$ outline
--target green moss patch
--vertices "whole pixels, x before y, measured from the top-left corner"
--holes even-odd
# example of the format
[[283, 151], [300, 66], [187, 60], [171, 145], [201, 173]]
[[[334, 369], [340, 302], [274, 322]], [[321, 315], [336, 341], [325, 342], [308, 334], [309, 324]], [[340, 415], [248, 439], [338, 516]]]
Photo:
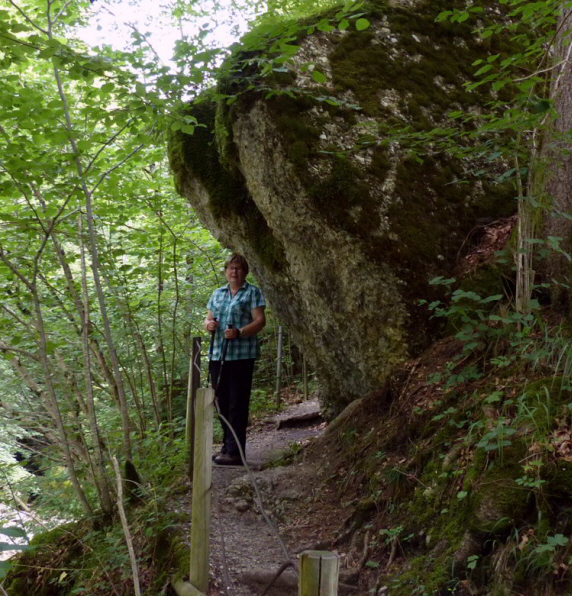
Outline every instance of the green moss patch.
[[[208, 190], [210, 210], [216, 219], [228, 218], [232, 215], [241, 217], [246, 224], [252, 246], [263, 264], [273, 270], [280, 270], [284, 264], [284, 249], [273, 233], [252, 199], [242, 177], [236, 168], [232, 169], [232, 144], [228, 139], [231, 133], [227, 127], [227, 113], [218, 107], [216, 103], [202, 97], [202, 101], [195, 103], [188, 107], [186, 113], [194, 116], [201, 126], [196, 127], [193, 135], [187, 135], [179, 131], [171, 136], [169, 146], [169, 156], [178, 191], [182, 192], [189, 180], [195, 178]], [[222, 158], [217, 138], [224, 147], [224, 154]]]

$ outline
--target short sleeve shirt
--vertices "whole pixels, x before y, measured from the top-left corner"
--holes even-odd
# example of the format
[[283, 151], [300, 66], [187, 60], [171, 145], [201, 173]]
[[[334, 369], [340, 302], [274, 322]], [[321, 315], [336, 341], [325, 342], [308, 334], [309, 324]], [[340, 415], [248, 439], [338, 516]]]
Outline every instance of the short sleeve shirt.
[[[253, 321], [251, 311], [256, 308], [265, 306], [265, 300], [262, 291], [254, 285], [245, 282], [233, 297], [228, 284], [215, 290], [208, 301], [207, 307], [219, 323], [214, 339], [212, 356], [209, 352], [209, 360], [220, 360], [225, 331], [230, 323], [235, 328], [241, 328]], [[260, 357], [260, 348], [257, 336], [244, 337], [228, 341], [226, 360], [254, 359]]]

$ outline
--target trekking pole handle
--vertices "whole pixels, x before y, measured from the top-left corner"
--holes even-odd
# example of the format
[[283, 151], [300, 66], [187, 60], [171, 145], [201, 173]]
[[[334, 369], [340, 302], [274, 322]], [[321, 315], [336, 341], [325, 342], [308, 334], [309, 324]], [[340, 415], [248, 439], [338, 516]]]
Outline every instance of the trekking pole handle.
[[[209, 349], [209, 359], [212, 360], [212, 356], [213, 352], [215, 335], [216, 334], [216, 330], [214, 330], [210, 332], [211, 335]], [[218, 321], [217, 317], [213, 317], [214, 322], [218, 322]]]
[[[229, 341], [226, 337], [223, 341], [222, 350], [221, 361], [225, 362], [223, 361], [226, 359], [226, 355], [228, 347], [228, 343]], [[233, 324], [228, 323], [230, 324], [227, 325], [227, 329], [232, 329], [234, 328]]]

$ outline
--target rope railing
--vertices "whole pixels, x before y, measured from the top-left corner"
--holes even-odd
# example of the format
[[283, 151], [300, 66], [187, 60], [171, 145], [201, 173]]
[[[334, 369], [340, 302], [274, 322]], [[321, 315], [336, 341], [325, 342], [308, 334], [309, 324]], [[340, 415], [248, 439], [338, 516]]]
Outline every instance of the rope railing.
[[[187, 433], [189, 433], [190, 411], [194, 411], [193, 480], [193, 506], [191, 530], [191, 559], [190, 582], [186, 582], [179, 577], [173, 578], [172, 585], [178, 596], [205, 596], [208, 589], [208, 580], [210, 547], [209, 542], [211, 493], [213, 489], [212, 478], [212, 460], [210, 453], [212, 438], [212, 415], [215, 408], [219, 418], [227, 427], [233, 436], [238, 447], [240, 458], [254, 491], [256, 504], [265, 522], [278, 543], [282, 552], [283, 560], [276, 573], [261, 592], [262, 596], [266, 595], [283, 572], [291, 566], [299, 579], [299, 596], [338, 596], [339, 558], [337, 554], [323, 551], [305, 551], [300, 556], [300, 569], [294, 558], [290, 556], [287, 547], [270, 515], [264, 506], [261, 490], [247, 461], [243, 448], [235, 430], [228, 420], [221, 414], [215, 390], [211, 387], [193, 392], [189, 381], [189, 405], [187, 411]], [[219, 501], [216, 497], [215, 502], [221, 537], [221, 549], [223, 578], [226, 593], [231, 596], [230, 576], [225, 544], [225, 540]], [[193, 349], [189, 370], [193, 369], [200, 374], [200, 348], [198, 356]]]

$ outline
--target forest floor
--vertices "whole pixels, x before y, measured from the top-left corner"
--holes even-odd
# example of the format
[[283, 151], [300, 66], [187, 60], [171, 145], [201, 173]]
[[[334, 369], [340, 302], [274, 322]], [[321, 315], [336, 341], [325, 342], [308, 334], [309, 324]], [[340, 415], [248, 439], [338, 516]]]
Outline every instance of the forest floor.
[[[280, 413], [256, 420], [249, 429], [247, 444], [247, 461], [252, 474], [251, 478], [244, 467], [231, 467], [213, 466], [211, 545], [211, 570], [210, 595], [258, 596], [286, 559], [292, 558], [307, 545], [298, 543], [300, 524], [310, 538], [318, 532], [306, 519], [303, 523], [293, 518], [294, 506], [306, 493], [313, 480], [312, 467], [299, 462], [292, 463], [293, 456], [323, 431], [326, 424], [321, 421], [318, 401], [311, 400], [288, 404]], [[269, 594], [289, 596], [297, 594], [297, 580], [293, 569], [289, 568], [282, 574]], [[172, 507], [181, 513], [188, 510], [190, 520], [190, 483], [189, 494], [178, 496]], [[252, 479], [257, 483], [262, 497], [262, 506], [274, 525], [273, 530], [264, 519], [256, 500]], [[189, 536], [189, 526], [182, 528], [185, 536]], [[229, 587], [224, 590], [226, 574]], [[212, 451], [217, 451], [220, 446], [215, 445]]]

